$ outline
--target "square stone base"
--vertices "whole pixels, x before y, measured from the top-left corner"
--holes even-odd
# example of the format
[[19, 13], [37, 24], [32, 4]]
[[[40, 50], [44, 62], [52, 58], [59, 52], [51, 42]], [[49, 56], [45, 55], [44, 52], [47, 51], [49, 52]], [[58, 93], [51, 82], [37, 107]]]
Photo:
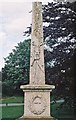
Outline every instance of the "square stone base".
[[48, 116], [46, 117], [50, 116], [50, 91], [46, 91], [45, 93], [45, 91], [41, 91], [40, 93], [40, 91], [28, 92], [25, 91], [24, 94], [24, 116], [30, 117], [30, 116], [35, 118], [36, 117], [43, 117]]
[[22, 118], [20, 119], [23, 120], [53, 120], [53, 119], [50, 114], [50, 93], [52, 89], [52, 87], [48, 85], [34, 85], [30, 86], [32, 85], [28, 85], [26, 86], [22, 86], [21, 88], [23, 89], [24, 93], [24, 114]]
[[53, 120], [53, 117], [27, 117], [23, 116], [22, 115], [21, 120]]

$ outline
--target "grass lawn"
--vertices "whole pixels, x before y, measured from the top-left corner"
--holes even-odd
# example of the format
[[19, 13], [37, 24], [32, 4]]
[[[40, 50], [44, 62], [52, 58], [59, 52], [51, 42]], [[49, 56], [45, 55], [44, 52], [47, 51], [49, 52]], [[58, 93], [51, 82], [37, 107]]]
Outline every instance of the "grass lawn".
[[0, 107], [0, 120], [1, 120], [2, 116], [2, 107]]
[[[22, 96], [13, 96], [11, 97], [5, 97], [2, 99], [2, 103], [23, 103], [24, 99]], [[1, 103], [1, 99], [0, 101]]]
[[[51, 104], [51, 113], [53, 117], [58, 118], [58, 120], [74, 120], [74, 108], [70, 108], [66, 107], [62, 108], [59, 108], [60, 104], [61, 103], [55, 103]], [[17, 118], [21, 117], [23, 114], [23, 105], [21, 106], [11, 106], [13, 107], [9, 106], [2, 107], [2, 120], [15, 120]], [[2, 99], [2, 103], [23, 103], [23, 97], [19, 97], [15, 96], [17, 97], [14, 96], [12, 97], [6, 97]]]
[[51, 113], [53, 117], [58, 118], [58, 120], [74, 120], [74, 108], [67, 107], [61, 108], [59, 108], [60, 104], [61, 103], [54, 103], [56, 104], [52, 104], [51, 107]]
[[4, 120], [4, 118], [7, 118], [7, 120], [10, 119], [11, 120], [13, 117], [14, 119], [17, 118], [21, 117], [23, 114], [23, 106], [11, 106], [13, 107], [9, 106], [5, 106], [7, 107], [2, 107], [2, 120]]
[[[12, 106], [12, 107], [11, 106], [4, 106], [2, 107], [2, 119], [1, 120], [15, 120], [17, 118], [21, 117], [23, 115], [23, 106]], [[2, 99], [0, 99], [0, 104], [2, 102], [3, 104], [6, 104], [7, 103], [8, 104], [8, 103], [23, 103], [23, 97], [22, 96], [12, 96], [12, 97], [8, 97], [7, 96], [2, 98]], [[0, 116], [1, 116], [1, 109], [0, 109]], [[1, 107], [0, 108], [1, 108]]]

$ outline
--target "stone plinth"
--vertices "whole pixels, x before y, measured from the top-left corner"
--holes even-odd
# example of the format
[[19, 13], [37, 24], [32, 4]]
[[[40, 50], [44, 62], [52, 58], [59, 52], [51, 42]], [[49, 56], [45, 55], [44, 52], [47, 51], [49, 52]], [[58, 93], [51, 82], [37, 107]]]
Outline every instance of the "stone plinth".
[[30, 117], [23, 117], [20, 119], [25, 120], [53, 120], [53, 118], [51, 117], [39, 117], [41, 118], [37, 117], [32, 117], [34, 118]]
[[34, 119], [38, 120], [42, 119], [43, 120], [45, 117], [45, 120], [46, 120], [47, 117], [49, 119], [47, 120], [51, 120], [52, 118], [50, 115], [50, 93], [54, 87], [53, 85], [24, 85], [20, 87], [22, 88], [20, 89], [23, 89], [24, 93], [24, 114], [22, 119], [24, 120], [28, 120], [26, 119], [30, 120]]

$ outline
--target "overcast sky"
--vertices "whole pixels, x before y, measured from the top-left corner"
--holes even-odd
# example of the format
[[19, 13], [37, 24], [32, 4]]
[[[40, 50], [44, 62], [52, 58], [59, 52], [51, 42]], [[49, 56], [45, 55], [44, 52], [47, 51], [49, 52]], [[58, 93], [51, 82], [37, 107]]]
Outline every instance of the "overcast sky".
[[[32, 1], [35, 1], [33, 0], [4, 0], [0, 1], [0, 27], [1, 25], [0, 30], [0, 71], [1, 69], [4, 65], [4, 61], [3, 57], [7, 57], [14, 47], [15, 46], [21, 41], [23, 41], [25, 38], [25, 36], [23, 36], [23, 33], [26, 29], [31, 23], [32, 19], [30, 18], [32, 18], [31, 14], [33, 14], [28, 12], [31, 11], [32, 7]], [[41, 0], [45, 5], [46, 0]], [[52, 0], [50, 0], [51, 3]], [[36, 0], [38, 1], [40, 0]]]
[[23, 36], [23, 30], [24, 32], [26, 28], [31, 22], [31, 15], [28, 13], [31, 8], [31, 4], [29, 3], [27, 3], [23, 2], [25, 3], [20, 2], [22, 3], [14, 2], [5, 2], [1, 4], [0, 5], [0, 9], [1, 7], [0, 14], [0, 27], [1, 25], [0, 32], [0, 55], [1, 53], [0, 58], [0, 69], [4, 64], [3, 57], [4, 57], [8, 56], [8, 52], [9, 54], [12, 50], [12, 47], [13, 49], [16, 44], [17, 46], [17, 43], [24, 40], [26, 38], [24, 37]]
[[[40, 1], [43, 3], [41, 4], [46, 4], [47, 2], [51, 2], [54, 0], [0, 0], [0, 71], [1, 69], [4, 65], [4, 61], [3, 57], [7, 57], [8, 56], [11, 51], [12, 53], [12, 48], [13, 50], [15, 45], [16, 46], [19, 42], [24, 40], [25, 38], [25, 36], [23, 36], [23, 32], [25, 31], [28, 26], [30, 26], [30, 25], [32, 21], [32, 13], [29, 13], [30, 10], [31, 12], [32, 6], [32, 2], [35, 1]], [[61, 1], [63, 0], [59, 0]]]

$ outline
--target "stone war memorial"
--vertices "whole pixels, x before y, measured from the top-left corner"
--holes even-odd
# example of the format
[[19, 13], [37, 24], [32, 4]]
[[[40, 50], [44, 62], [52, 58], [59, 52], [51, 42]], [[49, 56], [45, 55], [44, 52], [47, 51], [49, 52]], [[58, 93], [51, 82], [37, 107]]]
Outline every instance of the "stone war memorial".
[[30, 62], [30, 77], [29, 84], [27, 85], [22, 85], [19, 87], [23, 90], [24, 94], [24, 113], [22, 117], [20, 118], [23, 120], [53, 120], [53, 117], [49, 114], [51, 113], [50, 110], [50, 91], [51, 93], [53, 88], [54, 90], [55, 86], [53, 85], [49, 85], [45, 84], [45, 77], [44, 60], [44, 52], [43, 35], [43, 28], [42, 11], [42, 3], [40, 2], [33, 2], [32, 5], [32, 26], [31, 41], [31, 45]]

